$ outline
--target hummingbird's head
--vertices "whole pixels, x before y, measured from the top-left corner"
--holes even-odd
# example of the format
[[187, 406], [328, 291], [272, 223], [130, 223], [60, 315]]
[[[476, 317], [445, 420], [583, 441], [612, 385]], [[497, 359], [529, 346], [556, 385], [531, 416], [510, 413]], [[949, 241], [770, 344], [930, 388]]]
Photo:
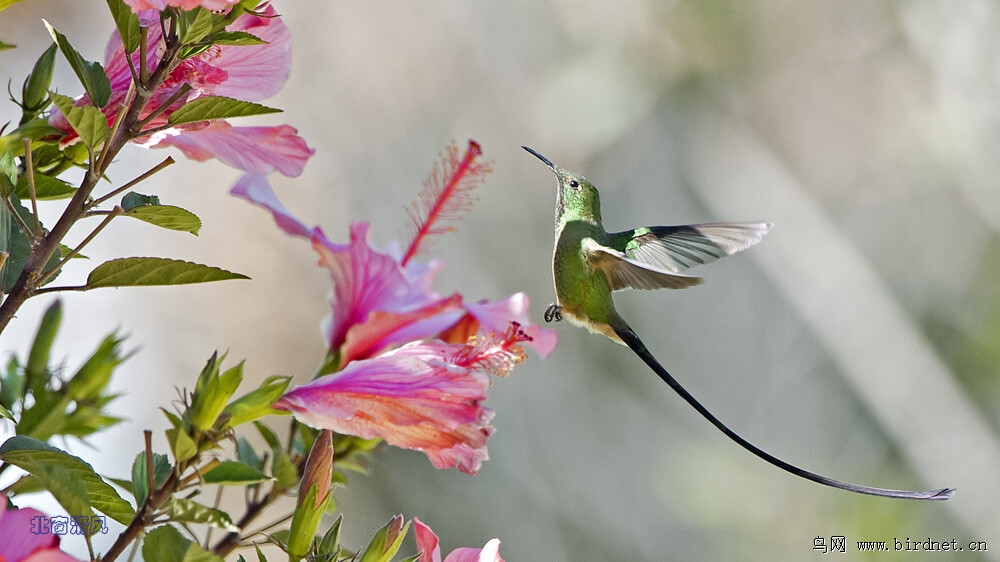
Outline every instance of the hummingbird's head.
[[565, 220], [584, 220], [597, 223], [601, 223], [599, 193], [594, 185], [583, 176], [555, 166], [551, 161], [534, 150], [526, 146], [521, 146], [527, 151], [537, 157], [550, 168], [557, 177], [558, 187], [556, 205], [556, 221]]

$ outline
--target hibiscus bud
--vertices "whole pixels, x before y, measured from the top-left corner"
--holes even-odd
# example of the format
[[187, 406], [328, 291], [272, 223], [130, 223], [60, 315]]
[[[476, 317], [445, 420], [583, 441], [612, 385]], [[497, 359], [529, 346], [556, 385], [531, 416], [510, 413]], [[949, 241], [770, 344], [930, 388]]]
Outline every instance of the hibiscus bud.
[[305, 465], [299, 489], [298, 503], [302, 505], [310, 488], [315, 484], [317, 488], [315, 505], [311, 508], [315, 509], [325, 501], [330, 490], [333, 466], [333, 459], [332, 430], [322, 430], [313, 445]]

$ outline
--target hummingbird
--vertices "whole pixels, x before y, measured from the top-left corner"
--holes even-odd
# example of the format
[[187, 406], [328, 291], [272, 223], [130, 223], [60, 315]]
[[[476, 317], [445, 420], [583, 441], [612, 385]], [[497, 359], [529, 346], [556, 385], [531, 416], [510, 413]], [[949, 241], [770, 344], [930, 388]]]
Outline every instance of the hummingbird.
[[835, 488], [868, 495], [908, 499], [944, 500], [952, 497], [954, 490], [949, 488], [918, 492], [870, 487], [836, 480], [795, 466], [764, 451], [729, 428], [687, 391], [656, 359], [629, 325], [615, 310], [612, 292], [627, 288], [650, 290], [660, 288], [681, 289], [700, 284], [703, 279], [683, 273], [689, 268], [705, 264], [746, 249], [760, 242], [773, 225], [766, 222], [735, 222], [645, 227], [613, 233], [605, 232], [601, 217], [599, 193], [594, 184], [582, 176], [556, 166], [548, 159], [531, 148], [521, 146], [552, 170], [558, 182], [555, 217], [555, 243], [553, 257], [553, 275], [557, 301], [548, 306], [543, 318], [548, 322], [561, 320], [565, 316], [572, 322], [627, 346], [694, 409], [734, 442], [763, 460], [796, 476]]

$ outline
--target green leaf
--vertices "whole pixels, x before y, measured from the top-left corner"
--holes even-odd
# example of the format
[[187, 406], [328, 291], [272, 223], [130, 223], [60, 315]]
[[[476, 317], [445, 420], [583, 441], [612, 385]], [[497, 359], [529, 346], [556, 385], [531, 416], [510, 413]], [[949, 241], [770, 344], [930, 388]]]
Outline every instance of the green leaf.
[[132, 53], [139, 47], [141, 38], [140, 33], [140, 24], [138, 18], [128, 5], [121, 0], [106, 0], [122, 40], [126, 53]]
[[[16, 45], [8, 43], [4, 41], [0, 40], [0, 51], [4, 51], [9, 50], [16, 48]], [[7, 5], [4, 3], [13, 3], [21, 0], [0, 0], [0, 11]]]
[[65, 428], [68, 416], [67, 409], [71, 401], [68, 396], [45, 390], [45, 386], [43, 383], [40, 388], [33, 392], [35, 401], [31, 407], [21, 413], [20, 419], [15, 429], [17, 434], [31, 437], [45, 442], [54, 435], [59, 434]]
[[47, 21], [43, 20], [46, 27], [83, 86], [91, 101], [97, 108], [104, 107], [110, 99], [111, 89], [110, 82], [100, 63], [87, 61], [80, 55], [65, 36], [53, 28]]
[[178, 16], [180, 43], [187, 45], [197, 43], [206, 37], [211, 32], [214, 27], [214, 19], [211, 12], [203, 8], [199, 7], [189, 11], [183, 12]]
[[287, 488], [293, 488], [299, 483], [299, 475], [294, 464], [285, 451], [275, 447], [272, 451], [273, 458], [271, 469], [271, 473], [281, 486]]
[[12, 408], [15, 403], [23, 397], [25, 382], [25, 378], [20, 368], [19, 362], [16, 356], [11, 355], [6, 367], [5, 371], [0, 379], [0, 404], [7, 408]]
[[291, 377], [271, 376], [264, 381], [259, 388], [246, 394], [229, 404], [223, 412], [232, 415], [228, 423], [231, 428], [260, 418], [276, 412], [270, 405], [283, 395], [290, 382]]
[[318, 549], [318, 553], [323, 554], [335, 554], [339, 552], [340, 548], [340, 538], [343, 516], [339, 515], [334, 523], [325, 533], [321, 541]]
[[159, 197], [154, 195], [146, 195], [135, 192], [130, 192], [123, 196], [121, 203], [123, 210], [128, 211], [134, 208], [144, 206], [160, 205]]
[[240, 528], [234, 524], [230, 516], [223, 511], [209, 507], [188, 499], [178, 498], [172, 498], [164, 507], [169, 518], [173, 521], [180, 523], [196, 523], [205, 524], [231, 532], [241, 532]]
[[281, 110], [250, 102], [221, 96], [208, 96], [198, 98], [185, 105], [172, 113], [168, 119], [168, 123], [175, 126], [180, 124], [221, 119], [265, 114], [281, 112]]
[[[37, 200], [56, 200], [68, 198], [76, 193], [76, 188], [64, 181], [36, 171], [34, 176], [35, 182], [35, 194]], [[18, 177], [15, 193], [19, 199], [26, 200], [30, 198], [30, 188], [27, 173]]]
[[242, 463], [260, 470], [263, 468], [263, 461], [257, 454], [250, 443], [243, 437], [239, 437], [237, 440], [237, 460]]
[[0, 11], [1, 11], [18, 2], [22, 0], [0, 0]]
[[281, 444], [276, 433], [266, 425], [260, 422], [255, 421], [253, 423], [270, 448], [274, 449], [276, 448], [281, 449]]
[[247, 276], [218, 268], [175, 259], [144, 257], [116, 258], [100, 265], [91, 272], [84, 288], [86, 290], [103, 287], [146, 286], [190, 284], [235, 279], [250, 279]]
[[44, 313], [31, 348], [25, 368], [25, 375], [29, 388], [35, 389], [43, 386], [48, 377], [48, 365], [50, 361], [50, 354], [53, 343], [61, 323], [61, 301], [57, 299], [48, 307]]
[[142, 557], [145, 562], [225, 562], [222, 558], [204, 549], [199, 545], [183, 537], [177, 529], [169, 525], [165, 525], [156, 528], [149, 532], [143, 540]]
[[[123, 525], [128, 525], [135, 514], [131, 506], [83, 460], [41, 441], [24, 436], [18, 435], [9, 439], [0, 446], [0, 459], [38, 477], [68, 511], [72, 515], [88, 515], [72, 511], [85, 503]], [[75, 485], [66, 482], [66, 478], [80, 484], [85, 494], [81, 495]]]
[[0, 197], [8, 197], [13, 191], [18, 179], [18, 166], [11, 151], [6, 149], [0, 156]]
[[50, 95], [54, 103], [62, 113], [87, 147], [96, 148], [106, 140], [110, 132], [106, 118], [100, 110], [91, 105], [76, 106], [72, 98], [51, 92]]
[[[141, 505], [145, 502], [149, 492], [148, 481], [148, 476], [146, 455], [143, 451], [137, 454], [132, 466], [132, 478], [131, 482], [133, 494], [137, 505]], [[172, 468], [167, 456], [159, 453], [153, 453], [154, 485], [158, 487], [164, 484], [171, 472]]]
[[145, 206], [139, 206], [126, 210], [125, 215], [166, 229], [188, 232], [197, 236], [202, 224], [199, 218], [191, 212], [179, 207], [168, 205], [149, 205]]
[[92, 399], [101, 394], [107, 385], [113, 370], [132, 354], [121, 354], [121, 344], [124, 340], [113, 333], [105, 337], [98, 348], [73, 376], [67, 383], [64, 389], [67, 395], [74, 400]]
[[223, 45], [244, 46], [268, 44], [268, 42], [250, 33], [243, 31], [223, 31], [212, 36], [212, 42], [217, 45]]
[[259, 483], [271, 480], [271, 478], [262, 472], [252, 467], [242, 463], [233, 461], [224, 461], [204, 474], [202, 479], [207, 483], [211, 483], [225, 485], [243, 485]]
[[177, 463], [182, 463], [194, 457], [197, 453], [197, 445], [181, 426], [166, 430], [166, 436], [172, 452]]

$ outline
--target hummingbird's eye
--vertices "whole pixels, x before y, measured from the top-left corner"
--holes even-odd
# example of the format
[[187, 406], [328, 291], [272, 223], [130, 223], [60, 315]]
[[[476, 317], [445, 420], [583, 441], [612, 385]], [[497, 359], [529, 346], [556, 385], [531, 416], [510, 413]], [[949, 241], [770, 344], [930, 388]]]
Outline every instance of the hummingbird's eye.
[[574, 188], [578, 188], [579, 186], [579, 182], [575, 180], [571, 180], [569, 183], [570, 187]]

